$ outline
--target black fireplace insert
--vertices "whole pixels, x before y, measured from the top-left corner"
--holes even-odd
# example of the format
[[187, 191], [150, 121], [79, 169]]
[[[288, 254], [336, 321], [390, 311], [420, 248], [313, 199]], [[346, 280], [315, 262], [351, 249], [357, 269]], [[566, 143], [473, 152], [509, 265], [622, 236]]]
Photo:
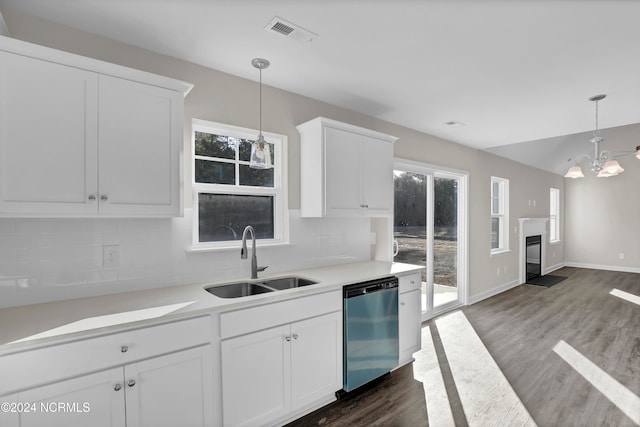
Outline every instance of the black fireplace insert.
[[527, 236], [526, 239], [526, 281], [538, 277], [542, 275], [541, 270], [541, 235], [534, 236]]

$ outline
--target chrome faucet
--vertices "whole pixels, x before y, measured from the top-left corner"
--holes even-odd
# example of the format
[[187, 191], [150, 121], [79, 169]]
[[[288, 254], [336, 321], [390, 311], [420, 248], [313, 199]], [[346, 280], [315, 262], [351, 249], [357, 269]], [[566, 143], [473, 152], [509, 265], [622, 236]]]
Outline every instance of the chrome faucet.
[[266, 270], [267, 266], [261, 267], [257, 267], [256, 244], [256, 240], [255, 233], [253, 227], [249, 225], [245, 227], [242, 237], [241, 259], [247, 259], [247, 251], [248, 251], [246, 242], [247, 238], [247, 234], [250, 233], [252, 240], [252, 247], [251, 270], [251, 279], [257, 279], [257, 272]]

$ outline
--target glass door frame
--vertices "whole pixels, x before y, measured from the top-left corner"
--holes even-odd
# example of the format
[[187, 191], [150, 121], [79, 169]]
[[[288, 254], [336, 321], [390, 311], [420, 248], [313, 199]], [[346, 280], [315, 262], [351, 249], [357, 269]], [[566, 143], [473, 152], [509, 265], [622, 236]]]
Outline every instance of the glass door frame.
[[[431, 164], [398, 158], [394, 158], [394, 170], [398, 170], [422, 175], [427, 178], [427, 218], [426, 231], [427, 235], [426, 248], [426, 310], [421, 313], [423, 322], [443, 313], [468, 304], [469, 299], [468, 282], [468, 178], [468, 171], [458, 170]], [[457, 201], [457, 255], [456, 259], [457, 275], [458, 299], [438, 306], [434, 307], [434, 206], [434, 178], [456, 179], [458, 184]]]

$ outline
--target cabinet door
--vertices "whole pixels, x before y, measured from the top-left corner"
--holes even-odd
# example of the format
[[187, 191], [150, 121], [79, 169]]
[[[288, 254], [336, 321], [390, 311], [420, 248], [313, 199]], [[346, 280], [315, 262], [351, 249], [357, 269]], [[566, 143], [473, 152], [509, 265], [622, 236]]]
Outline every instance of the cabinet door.
[[292, 408], [294, 410], [324, 398], [334, 397], [335, 392], [341, 389], [343, 384], [342, 369], [342, 312], [336, 312], [291, 324], [292, 343], [291, 348]]
[[360, 194], [359, 148], [361, 136], [351, 132], [325, 127], [324, 131], [325, 145], [325, 168], [324, 172], [325, 184], [325, 215], [332, 216], [348, 216], [358, 214], [361, 205]]
[[394, 197], [393, 188], [393, 144], [373, 138], [365, 138], [360, 148], [361, 168], [361, 180], [362, 184], [361, 191], [361, 199], [366, 208], [368, 215], [374, 216], [381, 215], [392, 215]]
[[97, 203], [88, 197], [97, 193], [97, 173], [95, 168], [97, 144], [97, 74], [71, 67], [0, 51], [0, 158], [0, 213], [49, 214], [84, 214], [97, 212]]
[[399, 294], [399, 343], [400, 363], [403, 364], [412, 360], [412, 354], [420, 349], [421, 343], [421, 292], [419, 288], [405, 293]]
[[223, 419], [225, 426], [256, 426], [267, 425], [270, 421], [283, 416], [290, 406], [290, 340], [290, 326], [282, 326], [226, 340], [221, 342], [222, 366]]
[[99, 79], [99, 176], [100, 214], [156, 216], [168, 216], [177, 215], [181, 206], [180, 191], [179, 163], [183, 137], [183, 94], [174, 91], [140, 83], [101, 75]]
[[127, 427], [173, 427], [177, 426], [192, 427], [204, 427], [213, 425], [213, 382], [211, 346], [204, 346], [193, 349], [186, 350], [128, 365], [124, 367], [124, 383], [126, 390]]
[[20, 415], [20, 427], [27, 427], [121, 427], [125, 427], [125, 411], [124, 388], [122, 384], [123, 368], [115, 368], [32, 389], [18, 393], [19, 403], [24, 404], [30, 404], [34, 410], [29, 412], [23, 411]]

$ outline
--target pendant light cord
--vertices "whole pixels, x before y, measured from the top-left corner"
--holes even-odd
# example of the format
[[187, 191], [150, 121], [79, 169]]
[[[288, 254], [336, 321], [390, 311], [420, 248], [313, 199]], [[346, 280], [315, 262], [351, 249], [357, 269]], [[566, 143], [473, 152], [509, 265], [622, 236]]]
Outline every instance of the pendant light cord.
[[259, 135], [262, 135], [262, 68], [260, 68], [259, 71]]

